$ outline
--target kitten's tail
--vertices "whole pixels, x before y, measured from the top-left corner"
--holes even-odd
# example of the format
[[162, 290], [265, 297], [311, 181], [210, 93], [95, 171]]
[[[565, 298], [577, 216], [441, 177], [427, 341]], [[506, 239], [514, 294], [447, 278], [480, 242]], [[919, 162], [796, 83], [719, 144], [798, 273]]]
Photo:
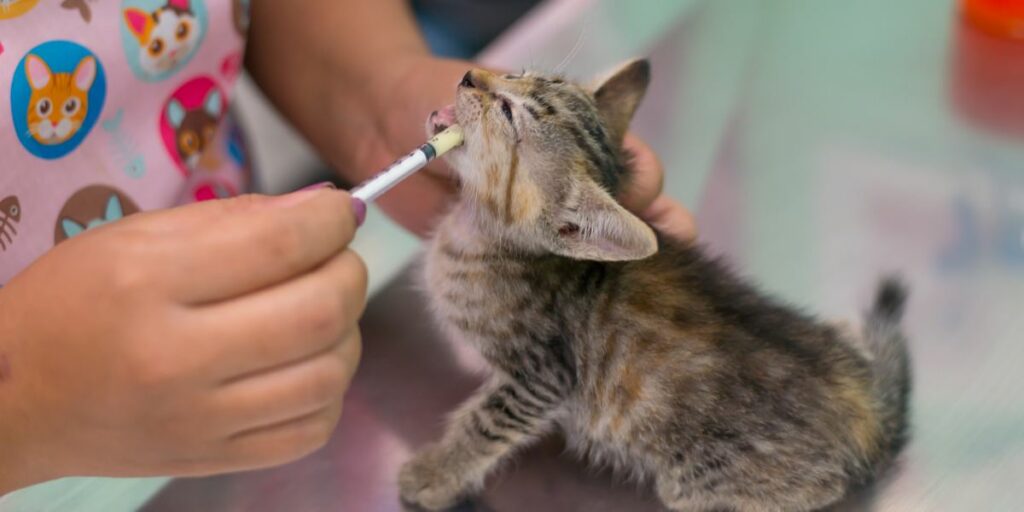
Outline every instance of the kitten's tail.
[[873, 354], [874, 390], [875, 398], [879, 404], [882, 429], [882, 456], [886, 459], [894, 458], [907, 441], [909, 430], [908, 419], [909, 399], [911, 388], [911, 371], [907, 343], [900, 325], [907, 296], [906, 287], [898, 278], [889, 277], [880, 282], [873, 306], [867, 316], [864, 334], [868, 349]]

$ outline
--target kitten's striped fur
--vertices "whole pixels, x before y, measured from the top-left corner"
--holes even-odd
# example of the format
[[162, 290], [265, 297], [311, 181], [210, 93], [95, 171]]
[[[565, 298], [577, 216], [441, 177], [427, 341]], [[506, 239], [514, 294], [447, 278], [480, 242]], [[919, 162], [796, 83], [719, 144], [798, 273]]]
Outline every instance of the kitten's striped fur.
[[874, 478], [897, 454], [907, 437], [906, 416], [910, 382], [907, 352], [898, 325], [905, 293], [895, 281], [884, 282], [862, 333], [838, 329], [795, 311], [759, 293], [697, 247], [662, 238], [611, 199], [629, 181], [620, 141], [649, 81], [649, 64], [634, 60], [591, 91], [559, 79], [530, 75], [500, 77], [483, 71], [470, 72], [459, 89], [456, 115], [466, 134], [466, 145], [448, 158], [462, 181], [461, 200], [441, 225], [426, 255], [425, 280], [437, 315], [446, 332], [477, 347], [495, 370], [488, 383], [455, 414], [443, 440], [422, 450], [399, 474], [403, 499], [430, 509], [445, 508], [481, 486], [488, 472], [515, 450], [555, 428], [563, 429], [570, 443], [587, 457], [654, 480], [659, 497], [672, 510], [794, 511], [820, 509]]

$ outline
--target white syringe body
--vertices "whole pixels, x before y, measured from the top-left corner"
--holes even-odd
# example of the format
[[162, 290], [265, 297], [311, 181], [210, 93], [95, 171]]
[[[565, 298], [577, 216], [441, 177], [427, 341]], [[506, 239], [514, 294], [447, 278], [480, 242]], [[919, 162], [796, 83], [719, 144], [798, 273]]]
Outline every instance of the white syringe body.
[[400, 182], [426, 165], [429, 161], [426, 153], [421, 149], [416, 149], [408, 155], [400, 159], [372, 178], [352, 191], [352, 197], [360, 199], [365, 203], [369, 203]]
[[366, 203], [371, 202], [406, 178], [424, 167], [433, 159], [446, 153], [463, 142], [463, 135], [461, 129], [457, 124], [452, 126], [434, 136], [429, 141], [407, 155], [397, 160], [389, 166], [351, 191], [352, 197], [359, 199]]

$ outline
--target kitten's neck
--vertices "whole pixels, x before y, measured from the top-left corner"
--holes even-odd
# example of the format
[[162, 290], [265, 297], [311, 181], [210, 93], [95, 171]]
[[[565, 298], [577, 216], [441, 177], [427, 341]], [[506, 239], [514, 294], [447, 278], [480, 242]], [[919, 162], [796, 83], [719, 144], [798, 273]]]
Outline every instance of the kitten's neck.
[[492, 222], [484, 217], [479, 205], [469, 198], [461, 197], [440, 224], [438, 232], [439, 238], [459, 249], [476, 253], [482, 253], [494, 249], [495, 241], [500, 239]]
[[439, 226], [438, 237], [453, 246], [465, 251], [480, 254], [494, 254], [499, 253], [512, 257], [534, 257], [546, 254], [547, 250], [533, 241], [534, 237], [507, 224], [490, 213], [485, 206], [463, 192], [462, 196]]

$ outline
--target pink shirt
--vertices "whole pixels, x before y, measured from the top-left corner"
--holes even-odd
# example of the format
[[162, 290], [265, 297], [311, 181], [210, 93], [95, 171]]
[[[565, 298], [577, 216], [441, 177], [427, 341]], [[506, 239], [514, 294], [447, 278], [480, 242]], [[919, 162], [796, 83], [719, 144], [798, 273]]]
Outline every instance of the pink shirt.
[[232, 87], [241, 67], [248, 19], [248, 0], [56, 0], [0, 0], [0, 286], [56, 244], [84, 231], [140, 211], [237, 194], [247, 188], [250, 177], [241, 135], [230, 119], [228, 108]]

